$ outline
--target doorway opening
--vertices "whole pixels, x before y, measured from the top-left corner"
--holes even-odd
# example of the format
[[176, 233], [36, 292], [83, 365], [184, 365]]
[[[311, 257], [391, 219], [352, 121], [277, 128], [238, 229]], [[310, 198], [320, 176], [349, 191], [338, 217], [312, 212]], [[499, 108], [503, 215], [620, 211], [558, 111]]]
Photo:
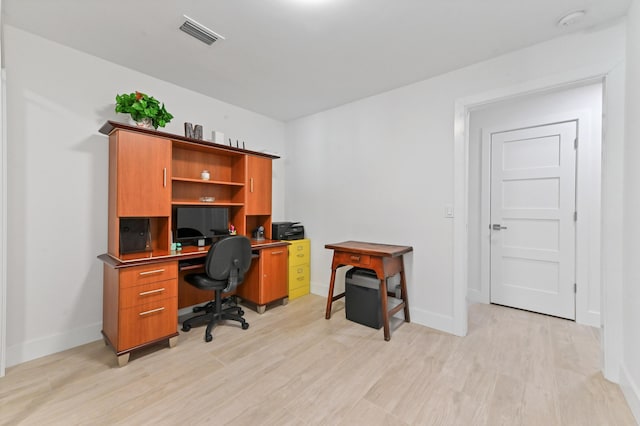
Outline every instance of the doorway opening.
[[[575, 320], [581, 324], [600, 326], [600, 213], [602, 109], [602, 81], [550, 91], [492, 103], [471, 111], [469, 120], [468, 231], [468, 296], [470, 301], [485, 303], [491, 302]], [[502, 229], [489, 228], [497, 223]]]

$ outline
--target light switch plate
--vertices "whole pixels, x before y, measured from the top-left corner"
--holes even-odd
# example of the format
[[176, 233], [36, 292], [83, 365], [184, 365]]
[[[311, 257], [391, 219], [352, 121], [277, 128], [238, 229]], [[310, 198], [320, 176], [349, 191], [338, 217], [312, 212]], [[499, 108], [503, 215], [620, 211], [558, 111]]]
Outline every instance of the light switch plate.
[[446, 205], [445, 206], [445, 217], [448, 218], [453, 218], [454, 216], [454, 210], [453, 206], [454, 205], [448, 204]]

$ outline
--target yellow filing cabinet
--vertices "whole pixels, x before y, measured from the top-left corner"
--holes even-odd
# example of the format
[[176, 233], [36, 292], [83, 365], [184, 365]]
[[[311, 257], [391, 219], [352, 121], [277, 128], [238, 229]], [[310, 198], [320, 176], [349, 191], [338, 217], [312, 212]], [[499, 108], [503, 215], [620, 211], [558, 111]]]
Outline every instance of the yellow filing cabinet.
[[290, 301], [291, 300], [310, 293], [310, 239], [297, 240], [289, 241], [291, 243], [288, 247], [288, 263], [289, 267], [288, 282], [288, 292]]

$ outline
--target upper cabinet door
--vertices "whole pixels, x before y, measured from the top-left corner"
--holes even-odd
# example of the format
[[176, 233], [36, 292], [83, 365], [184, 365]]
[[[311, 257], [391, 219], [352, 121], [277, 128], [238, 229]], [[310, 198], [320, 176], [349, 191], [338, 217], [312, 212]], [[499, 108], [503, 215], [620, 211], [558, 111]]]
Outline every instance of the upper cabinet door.
[[271, 215], [272, 201], [272, 159], [259, 157], [251, 155], [247, 155], [246, 206], [246, 215]]
[[117, 163], [110, 167], [116, 167], [117, 181], [115, 186], [117, 195], [117, 217], [158, 217], [171, 216], [171, 140], [125, 131], [118, 131], [110, 148], [116, 150], [116, 155], [112, 152], [109, 158], [115, 158]]

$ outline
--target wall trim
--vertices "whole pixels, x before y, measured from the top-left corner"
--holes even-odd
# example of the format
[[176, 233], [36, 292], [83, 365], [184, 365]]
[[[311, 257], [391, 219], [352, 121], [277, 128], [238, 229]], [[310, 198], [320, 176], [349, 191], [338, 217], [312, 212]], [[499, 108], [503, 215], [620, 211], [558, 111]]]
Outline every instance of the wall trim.
[[[6, 344], [6, 338], [7, 322], [6, 318], [7, 306], [7, 254], [6, 250], [7, 244], [7, 154], [6, 121], [6, 71], [3, 67], [0, 72], [0, 377], [5, 376], [5, 371], [7, 363]], [[0, 57], [2, 54], [2, 50], [0, 46]], [[0, 24], [0, 32], [3, 31]], [[2, 9], [0, 0], [0, 10]], [[3, 39], [1, 34], [0, 38]]]
[[623, 362], [620, 372], [620, 386], [628, 404], [638, 424], [640, 424], [640, 388], [637, 383], [634, 382], [626, 367]]
[[24, 342], [14, 346], [7, 348], [7, 367], [13, 366], [45, 356], [63, 351], [78, 346], [93, 342], [101, 339], [102, 321], [79, 328], [71, 329], [62, 333], [50, 335], [45, 337]]
[[[454, 334], [454, 320], [452, 316], [448, 316], [422, 309], [417, 309], [410, 306], [411, 322], [417, 324], [438, 330], [444, 332]], [[311, 283], [311, 293], [315, 295], [321, 296], [326, 299], [329, 289], [328, 285], [320, 285]]]
[[[469, 116], [473, 109], [495, 102], [507, 100], [526, 95], [554, 91], [574, 85], [582, 85], [603, 80], [605, 89], [611, 72], [622, 63], [610, 63], [608, 64], [597, 64], [537, 79], [455, 100], [454, 118], [454, 210], [457, 214], [454, 219], [453, 264], [453, 297], [455, 334], [466, 335], [467, 327], [467, 297], [468, 281], [467, 272], [468, 238], [467, 225], [469, 212], [467, 202], [469, 189], [467, 185], [469, 145]], [[606, 271], [603, 267], [602, 280], [602, 324], [607, 326], [602, 328], [603, 335], [602, 362], [604, 376], [614, 381], [619, 371], [621, 356], [621, 342], [618, 336], [622, 325], [614, 315], [615, 308], [617, 301], [606, 297], [607, 293], [617, 294], [620, 283], [607, 279]], [[603, 109], [610, 103], [616, 104], [621, 101], [605, 90], [603, 97]], [[609, 253], [604, 249], [602, 262], [605, 266], [613, 255], [618, 257], [621, 253]], [[606, 156], [606, 133], [603, 137], [604, 157]], [[619, 77], [614, 80], [620, 85]], [[608, 219], [603, 217], [603, 224]], [[612, 321], [607, 321], [609, 314]]]

